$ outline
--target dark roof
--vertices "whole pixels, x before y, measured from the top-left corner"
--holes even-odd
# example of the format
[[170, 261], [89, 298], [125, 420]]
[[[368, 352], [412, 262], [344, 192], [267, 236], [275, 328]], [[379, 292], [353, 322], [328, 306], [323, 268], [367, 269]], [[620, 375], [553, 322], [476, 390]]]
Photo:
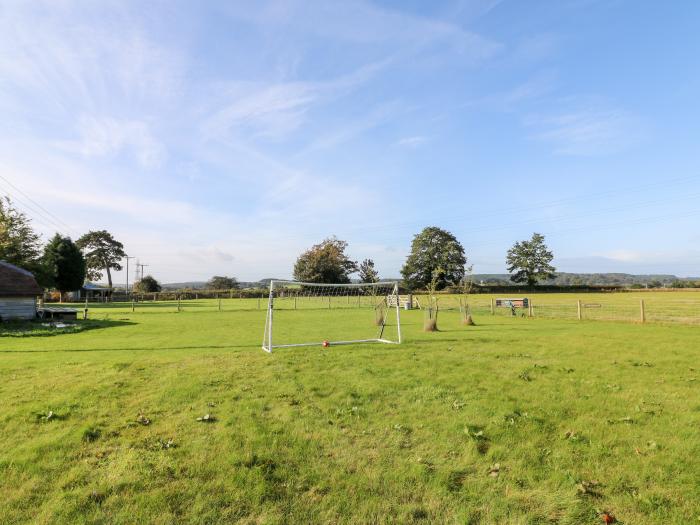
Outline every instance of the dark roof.
[[34, 296], [43, 294], [43, 290], [37, 283], [32, 273], [28, 271], [3, 261], [0, 261], [0, 296]]

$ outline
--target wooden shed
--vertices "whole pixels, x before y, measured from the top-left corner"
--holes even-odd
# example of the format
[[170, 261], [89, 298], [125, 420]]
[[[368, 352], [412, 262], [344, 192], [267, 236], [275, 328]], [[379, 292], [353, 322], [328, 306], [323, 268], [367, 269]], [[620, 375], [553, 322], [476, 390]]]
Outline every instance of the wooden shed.
[[36, 307], [37, 297], [43, 294], [43, 289], [36, 283], [33, 273], [0, 260], [0, 320], [21, 319], [34, 319], [36, 315]]

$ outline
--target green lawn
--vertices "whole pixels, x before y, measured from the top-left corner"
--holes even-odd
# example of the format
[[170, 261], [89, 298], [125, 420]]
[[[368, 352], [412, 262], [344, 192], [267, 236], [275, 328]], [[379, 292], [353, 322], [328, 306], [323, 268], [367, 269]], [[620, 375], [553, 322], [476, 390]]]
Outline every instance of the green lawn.
[[[441, 312], [438, 333], [422, 333], [422, 312], [402, 312], [405, 344], [281, 349], [270, 355], [260, 349], [265, 313], [250, 299], [248, 308], [218, 310], [217, 301], [186, 302], [184, 311], [176, 314], [173, 302], [130, 310], [128, 305], [91, 306], [91, 324], [79, 333], [0, 337], [0, 523], [378, 523], [601, 524], [600, 511], [610, 511], [625, 525], [700, 523], [700, 329], [696, 326], [516, 318], [478, 313], [475, 327], [461, 327], [458, 312]], [[342, 311], [314, 310], [279, 313], [280, 330], [323, 338], [326, 326], [358, 335], [374, 329], [369, 308], [347, 309]], [[207, 413], [216, 419], [210, 422], [196, 421]]]

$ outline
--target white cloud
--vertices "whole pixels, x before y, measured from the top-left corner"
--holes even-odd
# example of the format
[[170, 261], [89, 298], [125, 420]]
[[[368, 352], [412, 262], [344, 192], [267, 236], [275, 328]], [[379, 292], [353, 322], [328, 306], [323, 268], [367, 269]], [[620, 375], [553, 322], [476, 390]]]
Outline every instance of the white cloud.
[[345, 121], [334, 129], [330, 129], [322, 136], [314, 140], [305, 148], [296, 155], [297, 158], [305, 156], [318, 151], [335, 147], [365, 133], [370, 130], [388, 122], [395, 118], [399, 115], [408, 111], [408, 109], [398, 102], [390, 102], [381, 104], [358, 117], [346, 122]]
[[241, 84], [231, 87], [226, 97], [231, 101], [224, 104], [205, 120], [202, 126], [203, 134], [209, 138], [218, 138], [232, 132], [252, 134], [253, 138], [258, 137], [278, 138], [296, 130], [302, 123], [304, 114], [318, 96], [318, 87], [307, 83], [287, 83], [274, 85], [254, 84]]
[[364, 84], [389, 64], [391, 60], [382, 60], [364, 65], [351, 72], [323, 82], [233, 82], [216, 86], [212, 95], [213, 101], [205, 108], [200, 109], [203, 119], [201, 130], [205, 138], [217, 140], [232, 135], [244, 136], [248, 139], [266, 138], [271, 139], [281, 139], [298, 130], [305, 121], [308, 112], [317, 107], [331, 102], [348, 94]]
[[161, 166], [165, 158], [165, 146], [154, 137], [149, 126], [146, 122], [134, 120], [120, 120], [108, 117], [101, 118], [87, 115], [79, 119], [77, 129], [80, 139], [76, 141], [58, 141], [57, 146], [62, 149], [88, 157], [114, 157], [119, 154], [127, 151], [131, 153], [140, 166], [144, 168], [156, 168]]
[[341, 2], [326, 2], [322, 0], [268, 0], [257, 4], [259, 9], [251, 9], [245, 4], [229, 3], [225, 9], [232, 16], [278, 31], [282, 29], [362, 45], [383, 43], [393, 47], [394, 51], [403, 54], [413, 54], [427, 51], [439, 56], [447, 51], [466, 64], [474, 64], [492, 57], [502, 49], [502, 45], [448, 21], [419, 16], [381, 7], [365, 1]]
[[552, 145], [555, 153], [566, 155], [595, 156], [618, 153], [640, 143], [645, 138], [645, 126], [643, 121], [633, 114], [622, 109], [593, 106], [588, 106], [546, 115], [531, 116], [525, 120], [526, 126], [534, 130], [532, 137]]
[[426, 136], [411, 136], [409, 137], [405, 137], [398, 140], [395, 144], [398, 146], [410, 148], [415, 148], [424, 144], [429, 140]]
[[596, 255], [610, 259], [615, 261], [630, 262], [635, 262], [642, 261], [648, 255], [641, 252], [632, 250], [619, 249], [608, 252]]
[[77, 107], [81, 108], [79, 115], [112, 106], [118, 100], [123, 104], [137, 110], [144, 110], [146, 105], [161, 106], [181, 90], [183, 66], [182, 58], [170, 48], [157, 44], [150, 38], [141, 18], [136, 18], [118, 4], [94, 6], [52, 2], [41, 5], [33, 3], [12, 2], [4, 5], [0, 20], [0, 89], [7, 95], [11, 95], [14, 103], [38, 105], [40, 110], [64, 117]]

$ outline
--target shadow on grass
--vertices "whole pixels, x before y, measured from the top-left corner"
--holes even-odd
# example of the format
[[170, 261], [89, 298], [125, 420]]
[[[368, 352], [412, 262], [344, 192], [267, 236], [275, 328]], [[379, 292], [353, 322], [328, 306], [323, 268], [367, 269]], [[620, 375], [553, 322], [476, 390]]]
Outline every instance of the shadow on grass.
[[61, 322], [51, 322], [38, 320], [26, 321], [11, 321], [0, 323], [0, 337], [16, 338], [37, 337], [50, 337], [83, 332], [99, 328], [107, 328], [137, 324], [126, 320], [105, 320], [89, 319], [87, 320], [81, 320]]
[[261, 344], [250, 344], [246, 345], [207, 345], [159, 347], [134, 347], [112, 348], [86, 348], [82, 349], [78, 348], [68, 349], [40, 350], [0, 350], [0, 353], [61, 353], [102, 352], [157, 351], [182, 350], [207, 350], [228, 349], [226, 350], [249, 348], [261, 348]]

